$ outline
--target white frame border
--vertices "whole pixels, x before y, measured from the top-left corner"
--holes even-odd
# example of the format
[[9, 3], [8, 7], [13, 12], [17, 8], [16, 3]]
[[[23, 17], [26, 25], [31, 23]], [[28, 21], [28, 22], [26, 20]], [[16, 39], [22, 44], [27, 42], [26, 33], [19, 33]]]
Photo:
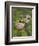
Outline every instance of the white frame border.
[[[36, 9], [36, 6], [22, 6], [10, 5], [10, 39], [11, 43], [13, 40], [14, 42], [17, 41], [24, 41], [35, 40], [36, 36], [36, 29], [35, 31], [36, 23], [35, 24], [36, 17], [35, 19], [36, 11], [35, 13]], [[11, 11], [12, 11], [11, 8], [14, 7], [18, 7], [29, 8], [33, 8], [32, 13], [33, 17], [32, 15], [32, 36], [20, 37], [13, 37], [13, 38], [12, 40], [11, 35], [12, 31], [11, 33], [12, 29], [12, 20], [11, 22], [12, 18], [11, 14], [12, 16]]]

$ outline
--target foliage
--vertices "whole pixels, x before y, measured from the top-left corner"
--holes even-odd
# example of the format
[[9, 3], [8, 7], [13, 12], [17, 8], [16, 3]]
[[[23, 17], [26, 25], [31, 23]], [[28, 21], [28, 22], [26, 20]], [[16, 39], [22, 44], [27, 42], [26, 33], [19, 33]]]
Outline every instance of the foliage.
[[[17, 37], [22, 36], [31, 36], [32, 34], [32, 9], [22, 8], [12, 8], [12, 12], [13, 20], [13, 27], [12, 31], [13, 29], [12, 33], [12, 37], [14, 37], [19, 36]], [[19, 30], [16, 28], [16, 24], [20, 23], [18, 22], [20, 21], [23, 20], [22, 24], [24, 21], [25, 25], [25, 27], [23, 29]], [[26, 16], [27, 14], [31, 16], [30, 21], [28, 24], [26, 23], [25, 22]]]

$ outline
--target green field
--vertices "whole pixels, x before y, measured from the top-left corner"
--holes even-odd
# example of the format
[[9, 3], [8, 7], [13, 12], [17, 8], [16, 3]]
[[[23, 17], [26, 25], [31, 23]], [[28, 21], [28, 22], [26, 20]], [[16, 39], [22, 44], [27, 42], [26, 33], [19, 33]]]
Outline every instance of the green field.
[[[12, 38], [13, 37], [26, 36], [31, 36], [32, 34], [32, 9], [22, 8], [12, 8], [12, 14], [13, 22], [12, 20], [13, 24], [12, 34]], [[25, 24], [24, 28], [19, 30], [19, 29], [16, 28], [16, 24], [20, 23], [21, 20], [21, 23]], [[28, 19], [28, 20], [26, 20], [26, 17], [28, 15], [31, 17], [29, 18]], [[27, 21], [30, 20], [29, 21], [27, 24], [26, 21]]]

